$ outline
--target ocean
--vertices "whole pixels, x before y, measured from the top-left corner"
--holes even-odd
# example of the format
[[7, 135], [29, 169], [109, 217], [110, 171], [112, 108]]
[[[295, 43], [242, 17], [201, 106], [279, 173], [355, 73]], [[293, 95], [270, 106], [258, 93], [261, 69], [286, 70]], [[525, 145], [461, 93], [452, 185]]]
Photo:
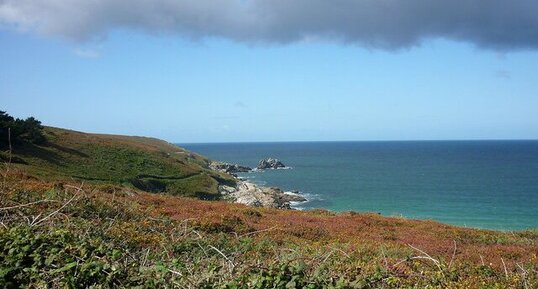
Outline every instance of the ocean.
[[181, 144], [178, 145], [216, 160], [255, 167], [260, 159], [271, 157], [280, 159], [290, 169], [258, 171], [239, 175], [261, 185], [279, 187], [286, 191], [297, 190], [310, 201], [296, 205], [297, 209], [325, 208], [334, 211], [346, 211], [373, 212], [388, 216], [401, 216], [414, 219], [431, 219], [460, 226], [501, 230], [538, 229], [538, 141], [367, 141], [361, 142], [310, 142], [264, 143]]

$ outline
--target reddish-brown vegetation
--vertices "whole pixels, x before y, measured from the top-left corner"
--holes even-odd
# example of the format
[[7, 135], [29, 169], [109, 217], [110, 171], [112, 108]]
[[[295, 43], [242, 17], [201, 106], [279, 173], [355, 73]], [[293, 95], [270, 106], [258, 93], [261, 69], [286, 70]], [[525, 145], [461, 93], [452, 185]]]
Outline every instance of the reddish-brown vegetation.
[[[397, 262], [400, 257], [411, 254], [415, 251], [412, 246], [440, 259], [449, 261], [453, 258], [476, 264], [484, 263], [499, 269], [503, 266], [501, 258], [509, 268], [514, 268], [518, 263], [529, 262], [538, 262], [538, 231], [512, 232], [504, 232], [457, 227], [427, 220], [413, 220], [397, 217], [387, 217], [376, 214], [350, 212], [336, 213], [324, 210], [299, 211], [249, 207], [242, 205], [216, 201], [208, 201], [136, 191], [126, 192], [124, 188], [111, 186], [87, 186], [95, 198], [114, 198], [116, 202], [135, 203], [151, 217], [155, 218], [168, 217], [174, 220], [187, 222], [203, 231], [214, 232], [222, 232], [239, 235], [260, 236], [268, 236], [276, 242], [291, 242], [299, 245], [304, 242], [318, 246], [330, 246], [335, 243], [342, 244], [351, 251], [361, 247], [386, 247], [399, 253], [386, 257], [392, 262]], [[25, 177], [21, 174], [13, 178], [21, 189], [36, 191], [45, 191], [55, 188], [62, 187], [67, 183], [49, 182], [29, 177]]]

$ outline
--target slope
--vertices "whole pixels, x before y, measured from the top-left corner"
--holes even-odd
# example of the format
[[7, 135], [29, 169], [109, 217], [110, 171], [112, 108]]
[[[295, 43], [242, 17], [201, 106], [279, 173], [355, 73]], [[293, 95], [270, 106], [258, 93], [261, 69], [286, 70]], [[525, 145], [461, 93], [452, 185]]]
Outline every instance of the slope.
[[[131, 187], [150, 192], [161, 192], [174, 195], [193, 196], [205, 199], [219, 199], [218, 184], [233, 184], [235, 181], [232, 176], [208, 169], [209, 160], [201, 156], [158, 139], [142, 137], [94, 134], [85, 133], [50, 127], [45, 127], [44, 131], [47, 141], [42, 145], [37, 145], [26, 143], [14, 147], [11, 158], [12, 164], [31, 175], [48, 180], [67, 180], [72, 179], [95, 183], [121, 185], [127, 187]], [[5, 161], [10, 161], [9, 152], [2, 152], [1, 158]]]

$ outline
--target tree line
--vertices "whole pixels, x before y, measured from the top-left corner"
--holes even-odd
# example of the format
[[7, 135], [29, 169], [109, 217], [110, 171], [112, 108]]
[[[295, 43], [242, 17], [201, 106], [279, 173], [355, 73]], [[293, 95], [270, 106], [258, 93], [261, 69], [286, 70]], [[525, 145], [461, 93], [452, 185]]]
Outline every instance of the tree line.
[[33, 117], [29, 117], [25, 119], [14, 118], [4, 111], [0, 111], [0, 147], [8, 147], [10, 143], [14, 145], [25, 143], [41, 144], [45, 142], [46, 139], [43, 133], [43, 127], [40, 121]]

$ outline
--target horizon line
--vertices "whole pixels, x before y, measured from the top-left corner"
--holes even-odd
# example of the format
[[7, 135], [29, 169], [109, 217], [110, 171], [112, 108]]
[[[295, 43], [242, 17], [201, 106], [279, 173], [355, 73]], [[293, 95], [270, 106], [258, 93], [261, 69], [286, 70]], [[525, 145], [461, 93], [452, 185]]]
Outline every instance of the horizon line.
[[340, 142], [338, 143], [349, 142], [471, 142], [476, 141], [474, 142], [485, 141], [483, 142], [492, 141], [538, 141], [538, 138], [532, 139], [527, 139], [521, 138], [523, 139], [419, 139], [401, 140], [397, 139], [383, 140], [322, 140], [302, 140], [280, 141], [225, 141], [221, 142], [217, 141], [213, 142], [170, 142], [173, 144], [189, 145], [190, 144], [245, 144], [268, 143], [333, 143]]

